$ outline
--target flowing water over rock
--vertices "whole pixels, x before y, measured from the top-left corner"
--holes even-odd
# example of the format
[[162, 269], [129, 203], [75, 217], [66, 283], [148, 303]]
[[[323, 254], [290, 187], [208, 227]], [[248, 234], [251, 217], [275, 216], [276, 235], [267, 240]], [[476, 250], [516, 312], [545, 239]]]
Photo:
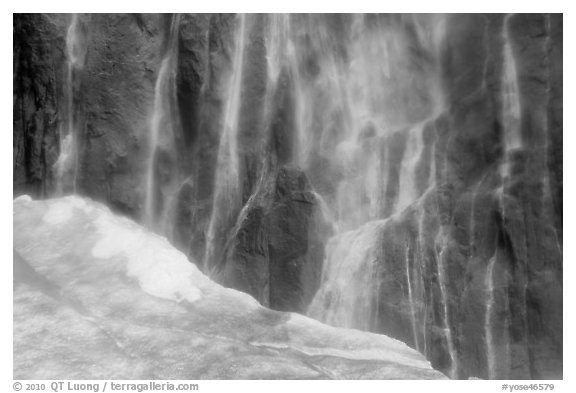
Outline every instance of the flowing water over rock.
[[512, 155], [516, 150], [522, 148], [521, 122], [520, 95], [518, 89], [518, 78], [514, 56], [509, 36], [509, 22], [512, 14], [508, 14], [504, 19], [502, 37], [503, 43], [503, 59], [502, 92], [502, 100], [503, 104], [502, 113], [502, 122], [504, 129], [503, 135], [504, 139], [504, 150], [505, 154], [504, 161], [504, 166], [502, 174], [504, 181], [509, 181]]
[[309, 308], [308, 315], [331, 325], [365, 330], [369, 330], [375, 319], [377, 288], [374, 287], [378, 281], [375, 275], [377, 265], [379, 261], [379, 248], [381, 244], [379, 240], [380, 230], [385, 221], [376, 221], [368, 224], [355, 231], [349, 231], [331, 239], [327, 249], [327, 262], [323, 269], [322, 285]]
[[[74, 192], [92, 197], [137, 220], [166, 238], [215, 282], [250, 294], [265, 307], [305, 314], [330, 325], [384, 334], [404, 342], [426, 356], [435, 368], [453, 378], [557, 378], [562, 376], [562, 20], [561, 14], [365, 15], [338, 14], [154, 15], [29, 16], [15, 19], [15, 32], [40, 43], [45, 35], [67, 55], [62, 59], [46, 48], [40, 56], [24, 39], [15, 42], [15, 104], [22, 116], [15, 119], [15, 195], [26, 192], [39, 196]], [[61, 67], [63, 78], [54, 81], [50, 67]], [[59, 129], [59, 138], [49, 139]]]
[[60, 125], [60, 153], [54, 166], [56, 181], [56, 193], [60, 195], [72, 192], [76, 192], [77, 180], [80, 162], [80, 136], [78, 130], [77, 108], [75, 106], [75, 98], [77, 94], [79, 82], [78, 79], [78, 73], [82, 68], [84, 64], [86, 53], [86, 49], [84, 39], [84, 34], [80, 20], [79, 14], [73, 14], [66, 35], [66, 53], [67, 61], [64, 93], [66, 105], [64, 110], [66, 121]]
[[494, 345], [492, 319], [494, 318], [494, 282], [494, 266], [497, 260], [497, 255], [494, 255], [489, 261], [486, 276], [486, 285], [487, 291], [486, 310], [485, 327], [486, 343], [488, 367], [488, 375], [492, 380], [495, 376], [496, 368], [496, 358]]
[[206, 250], [203, 264], [205, 271], [209, 271], [211, 264], [218, 260], [226, 237], [225, 231], [232, 226], [241, 206], [241, 197], [238, 149], [238, 139], [239, 121], [243, 76], [246, 33], [246, 16], [240, 16], [239, 26], [236, 34], [237, 38], [232, 65], [233, 70], [230, 79], [226, 103], [224, 108], [221, 137], [218, 151], [215, 175], [215, 189], [211, 216], [208, 228]]
[[176, 106], [176, 89], [177, 41], [180, 16], [176, 15], [172, 19], [166, 42], [165, 54], [162, 60], [156, 81], [154, 92], [154, 104], [149, 129], [149, 151], [147, 167], [143, 220], [148, 226], [166, 234], [171, 223], [170, 210], [173, 204], [179, 181], [176, 162], [178, 157], [176, 149], [176, 135], [179, 131], [178, 126], [178, 116]]

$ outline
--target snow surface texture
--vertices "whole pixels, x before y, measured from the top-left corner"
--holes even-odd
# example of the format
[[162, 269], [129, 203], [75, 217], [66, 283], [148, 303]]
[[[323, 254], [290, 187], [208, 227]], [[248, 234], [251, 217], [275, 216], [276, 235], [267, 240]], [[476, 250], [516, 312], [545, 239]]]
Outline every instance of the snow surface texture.
[[224, 288], [210, 280], [163, 238], [127, 219], [116, 216], [106, 207], [91, 200], [73, 197], [33, 202], [28, 196], [14, 199], [14, 379], [95, 379], [104, 378], [127, 379], [324, 379], [328, 378], [377, 379], [437, 379], [445, 377], [433, 369], [422, 356], [399, 341], [383, 336], [350, 329], [333, 328], [301, 315], [268, 310], [247, 294]]

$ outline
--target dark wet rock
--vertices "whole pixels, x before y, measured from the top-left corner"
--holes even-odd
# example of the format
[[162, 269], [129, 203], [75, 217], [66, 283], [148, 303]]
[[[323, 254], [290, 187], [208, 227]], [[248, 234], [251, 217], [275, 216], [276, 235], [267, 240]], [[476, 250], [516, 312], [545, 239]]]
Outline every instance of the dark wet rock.
[[153, 102], [155, 74], [158, 70], [161, 43], [162, 20], [160, 16], [149, 15], [136, 17], [132, 15], [94, 15], [79, 16], [87, 31], [86, 46], [86, 58], [84, 66], [79, 72], [82, 94], [74, 104], [81, 108], [83, 121], [78, 125], [81, 149], [77, 187], [79, 192], [108, 203], [126, 214], [138, 217], [145, 185], [143, 168], [146, 168], [147, 138], [149, 126], [149, 115]]
[[14, 14], [13, 23], [13, 143], [13, 195], [26, 193], [36, 196], [45, 196], [50, 194], [53, 183], [51, 169], [59, 155], [59, 113], [63, 104], [60, 100], [64, 78], [65, 46], [67, 19], [66, 15], [26, 14]]
[[311, 190], [309, 182], [304, 173], [293, 168], [283, 167], [261, 195], [265, 195], [252, 205], [248, 204], [240, 216], [238, 226], [234, 231], [224, 264], [216, 277], [222, 284], [248, 292], [266, 306], [279, 310], [304, 312], [319, 287], [324, 253], [324, 244], [332, 232], [323, 214], [319, 199]]
[[[406, 342], [426, 354], [434, 366], [449, 373], [454, 363], [449, 354], [439, 273], [439, 265], [444, 267], [447, 300], [446, 307], [456, 360], [455, 377], [539, 379], [562, 378], [562, 249], [561, 212], [558, 208], [563, 188], [557, 178], [561, 170], [561, 115], [562, 111], [559, 62], [562, 40], [558, 31], [561, 22], [558, 16], [536, 15], [516, 15], [509, 18], [510, 38], [516, 61], [522, 113], [523, 150], [511, 153], [511, 180], [503, 186], [499, 175], [504, 161], [503, 131], [501, 120], [502, 37], [503, 15], [451, 17], [443, 64], [448, 98], [448, 109], [429, 129], [424, 143], [433, 154], [424, 165], [432, 165], [437, 184], [403, 213], [390, 219], [382, 235], [381, 285], [379, 313], [383, 316], [374, 329]], [[407, 280], [406, 264], [410, 270], [417, 331], [413, 332]], [[401, 153], [400, 142], [392, 140], [397, 146], [389, 169], [399, 162]], [[389, 188], [388, 201], [395, 198], [395, 187]], [[489, 264], [493, 257], [495, 262], [489, 277]], [[489, 334], [486, 325], [488, 312], [490, 317]], [[482, 41], [484, 45], [469, 45]], [[490, 334], [493, 342], [486, 343]]]

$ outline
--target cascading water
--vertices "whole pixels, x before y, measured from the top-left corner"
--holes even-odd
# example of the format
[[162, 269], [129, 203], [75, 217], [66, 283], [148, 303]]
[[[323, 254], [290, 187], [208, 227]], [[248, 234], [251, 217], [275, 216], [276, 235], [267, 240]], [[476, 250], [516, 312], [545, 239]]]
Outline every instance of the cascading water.
[[493, 316], [494, 308], [494, 269], [497, 259], [497, 252], [490, 260], [489, 259], [487, 270], [485, 283], [487, 290], [486, 313], [484, 330], [485, 328], [486, 346], [486, 352], [488, 368], [488, 376], [491, 380], [495, 378], [496, 366], [496, 355], [494, 346], [493, 327], [492, 327], [494, 315]]
[[[502, 107], [501, 120], [503, 127], [503, 144], [504, 150], [500, 169], [501, 185], [497, 192], [498, 203], [503, 221], [507, 220], [507, 208], [506, 195], [512, 181], [512, 175], [511, 170], [514, 163], [514, 154], [524, 148], [524, 144], [521, 132], [521, 107], [517, 68], [510, 36], [510, 21], [514, 14], [507, 14], [504, 18], [502, 28], [502, 67], [501, 90]], [[503, 307], [497, 302], [494, 271], [499, 261], [497, 247], [494, 254], [486, 263], [485, 283], [486, 293], [484, 329], [488, 378], [498, 378], [498, 368], [504, 366], [499, 359], [499, 352], [505, 353], [506, 358], [510, 357], [509, 348], [499, 351], [495, 331], [495, 324], [501, 322], [497, 320], [495, 309]], [[473, 247], [475, 231], [472, 226], [471, 233]], [[472, 197], [472, 210], [474, 210], [475, 195]], [[471, 224], [474, 224], [474, 211], [472, 211]], [[523, 290], [525, 299], [527, 290], [526, 283]], [[483, 179], [478, 185], [475, 194], [482, 183]], [[510, 344], [506, 340], [506, 347]], [[506, 339], [502, 337], [499, 341]]]
[[218, 152], [215, 179], [216, 188], [214, 192], [212, 212], [207, 232], [207, 239], [203, 264], [205, 273], [212, 269], [212, 264], [217, 262], [226, 237], [226, 231], [232, 226], [241, 207], [241, 194], [239, 173], [238, 140], [239, 116], [241, 101], [244, 60], [246, 33], [246, 15], [241, 14], [238, 18], [238, 23], [232, 68], [232, 74], [230, 78], [223, 118], [221, 137]]
[[[438, 50], [442, 34], [436, 29], [442, 25], [438, 20], [405, 19], [396, 25], [364, 16], [355, 16], [347, 26], [346, 37], [336, 37], [322, 23], [305, 24], [312, 42], [308, 44], [318, 56], [320, 74], [315, 77], [316, 85], [303, 83], [298, 92], [300, 101], [322, 103], [321, 112], [312, 105], [305, 106], [298, 114], [301, 118], [297, 123], [306, 129], [300, 132], [300, 143], [307, 143], [300, 151], [306, 152], [300, 162], [314, 180], [316, 169], [309, 155], [337, 157], [332, 164], [339, 177], [335, 192], [326, 191], [324, 196], [330, 209], [334, 211], [338, 232], [329, 242], [324, 263], [321, 287], [309, 308], [308, 315], [333, 325], [374, 330], [373, 321], [378, 309], [379, 273], [385, 264], [381, 257], [382, 233], [388, 222], [385, 218], [400, 214], [419, 200], [432, 184], [435, 174], [433, 149], [424, 159], [424, 133], [427, 126], [433, 123], [443, 107], [438, 81], [433, 66], [425, 73], [418, 75], [420, 86], [411, 85], [417, 77], [403, 74], [412, 60], [410, 52], [405, 50], [407, 37], [402, 33], [406, 26], [417, 31], [417, 39], [422, 44], [433, 37], [426, 47]], [[420, 348], [419, 316], [422, 302], [417, 302], [413, 284], [422, 280], [412, 273], [407, 250], [403, 268], [405, 274], [409, 313], [414, 345]], [[315, 145], [307, 141], [316, 132], [320, 132], [320, 143]], [[420, 272], [424, 258], [420, 257], [415, 262]], [[405, 103], [399, 106], [397, 97], [404, 94]], [[400, 155], [400, 167], [390, 167]], [[428, 167], [427, 177], [421, 174], [421, 167]], [[425, 85], [425, 90], [409, 95]], [[315, 185], [322, 193], [323, 183]], [[428, 96], [423, 102], [420, 95]]]
[[442, 315], [444, 324], [444, 333], [448, 352], [450, 359], [450, 367], [448, 373], [450, 377], [454, 378], [457, 376], [458, 368], [458, 358], [456, 352], [454, 337], [450, 322], [451, 318], [449, 310], [448, 279], [446, 275], [445, 256], [445, 252], [447, 248], [445, 228], [442, 227], [436, 239], [435, 248], [440, 249], [436, 253], [437, 277], [442, 303], [443, 311]]
[[283, 68], [288, 64], [288, 68], [293, 72], [295, 71], [294, 49], [287, 37], [290, 31], [290, 19], [288, 15], [284, 14], [277, 14], [269, 16], [269, 20], [268, 33], [266, 37], [267, 59], [267, 69], [269, 85], [273, 88], [267, 90], [269, 92], [273, 91], [277, 84]]
[[[423, 271], [425, 263], [426, 247], [426, 239], [424, 230], [425, 226], [425, 220], [426, 218], [425, 211], [421, 208], [418, 219], [418, 234], [417, 238], [418, 252], [418, 282], [417, 280], [420, 297], [424, 291], [424, 279], [422, 271]], [[428, 355], [427, 348], [427, 332], [425, 319], [422, 317], [421, 330], [423, 346], [421, 350], [424, 355]], [[423, 301], [424, 305], [420, 311], [420, 315], [427, 316], [427, 303]]]
[[[545, 125], [543, 132], [543, 164], [545, 165], [546, 169], [543, 174], [543, 204], [552, 212], [554, 209], [554, 204], [552, 196], [553, 192], [549, 162], [550, 158], [550, 154], [549, 152], [551, 144], [550, 120], [548, 111], [546, 111], [544, 118]], [[550, 83], [552, 71], [551, 70], [552, 65], [550, 60], [551, 54], [551, 37], [552, 31], [551, 14], [547, 14], [545, 22], [546, 28], [546, 35], [545, 44], [547, 64], [546, 65], [547, 71], [546, 75], [548, 83], [546, 90], [547, 107], [550, 105], [551, 89]], [[561, 257], [563, 253], [561, 242], [556, 228], [552, 228], [555, 239], [556, 247]]]
[[43, 197], [53, 184], [55, 194], [80, 192], [123, 214], [140, 217], [149, 229], [166, 238], [221, 285], [243, 291], [270, 309], [307, 314], [328, 324], [366, 330], [402, 341], [424, 353], [432, 365], [453, 378], [537, 378], [562, 375], [562, 15], [351, 15], [347, 14], [203, 15], [83, 15], [15, 16], [14, 24], [14, 195], [24, 192]]
[[64, 91], [65, 103], [64, 113], [65, 121], [60, 124], [60, 133], [59, 131], [60, 143], [59, 156], [54, 166], [56, 185], [56, 194], [61, 195], [71, 192], [76, 193], [77, 180], [79, 165], [79, 138], [75, 110], [75, 86], [77, 83], [77, 72], [83, 68], [85, 59], [86, 51], [81, 23], [78, 14], [73, 14], [66, 36], [66, 54], [67, 62], [65, 84]]
[[[379, 311], [380, 275], [382, 271], [382, 236], [390, 217], [396, 216], [413, 207], [435, 183], [435, 148], [425, 141], [425, 133], [443, 111], [444, 105], [435, 63], [443, 36], [440, 16], [403, 18], [373, 17], [364, 15], [344, 16], [334, 25], [323, 16], [270, 15], [264, 35], [267, 64], [267, 82], [263, 105], [265, 118], [273, 117], [278, 89], [290, 88], [294, 107], [291, 113], [294, 131], [292, 161], [303, 169], [310, 179], [324, 220], [330, 223], [335, 234], [326, 247], [320, 288], [309, 306], [308, 314], [331, 325], [374, 330]], [[210, 273], [218, 269], [228, 239], [243, 220], [254, 200], [253, 196], [242, 206], [244, 189], [240, 156], [242, 103], [246, 94], [248, 53], [254, 22], [249, 15], [239, 15], [236, 19], [236, 38], [222, 114], [221, 131], [216, 163], [211, 215], [207, 226], [203, 263], [204, 272]], [[171, 32], [168, 47], [157, 80], [151, 131], [151, 153], [147, 181], [146, 215], [150, 223], [158, 212], [157, 190], [154, 157], [159, 136], [175, 126], [168, 124], [174, 58], [173, 49], [175, 33]], [[426, 348], [426, 333], [422, 323], [424, 317], [423, 286], [424, 244], [419, 244], [411, 262], [409, 244], [406, 249], [403, 267], [413, 343], [417, 349]], [[444, 311], [448, 347], [453, 369], [456, 362], [446, 305]], [[414, 55], [411, 45], [416, 45], [429, 63], [413, 69]], [[442, 262], [438, 260], [439, 282], [443, 303], [447, 302]], [[325, 180], [330, 177], [335, 180], [329, 187]]]
[[163, 152], [168, 152], [167, 156], [176, 157], [175, 136], [177, 132], [177, 118], [175, 114], [176, 76], [178, 32], [180, 16], [174, 15], [172, 19], [168, 35], [165, 53], [156, 79], [153, 109], [149, 129], [148, 147], [149, 151], [147, 162], [144, 205], [144, 215], [143, 220], [146, 225], [162, 233], [168, 234], [170, 225], [170, 210], [178, 191], [178, 174], [174, 166], [168, 169], [168, 173], [163, 173], [160, 161]]
[[332, 325], [368, 330], [402, 341], [424, 353], [434, 367], [454, 378], [537, 378], [562, 376], [562, 15], [547, 14], [483, 15], [316, 14], [200, 15], [73, 15], [21, 15], [14, 18], [14, 196], [26, 193], [34, 197], [78, 192], [130, 217], [139, 216], [146, 227], [169, 241], [216, 282], [247, 293], [267, 308], [305, 314]]
[[[495, 296], [494, 291], [494, 267], [497, 261], [498, 252], [497, 248], [494, 254], [487, 263], [484, 284], [486, 292], [484, 328], [484, 332], [486, 352], [486, 357], [488, 378], [494, 379], [496, 375], [496, 354], [493, 329], [494, 309]], [[479, 192], [486, 178], [482, 177], [472, 192], [470, 212], [470, 228], [469, 232], [470, 236], [468, 263], [476, 256], [477, 246], [476, 222], [477, 222], [476, 213], [476, 205]]]
[[502, 114], [504, 146], [504, 163], [502, 169], [502, 177], [505, 183], [510, 176], [510, 170], [512, 155], [516, 150], [521, 149], [523, 144], [522, 140], [520, 119], [521, 115], [519, 95], [518, 79], [515, 60], [509, 35], [509, 21], [513, 14], [509, 14], [504, 18], [502, 35], [503, 45], [503, 62], [502, 85]]
[[316, 295], [309, 308], [308, 315], [334, 326], [370, 330], [376, 313], [376, 304], [377, 266], [381, 258], [379, 249], [381, 245], [380, 236], [381, 230], [387, 221], [372, 221], [354, 231], [348, 231], [336, 236], [328, 242], [326, 263], [322, 275], [322, 286]]
[[420, 350], [418, 335], [417, 322], [417, 318], [414, 297], [412, 289], [410, 268], [409, 259], [410, 252], [410, 248], [408, 245], [406, 248], [405, 262], [406, 268], [406, 279], [407, 283], [408, 293], [410, 308], [410, 313], [412, 329], [414, 344], [417, 350]]
[[423, 129], [427, 122], [423, 122], [410, 129], [408, 139], [407, 146], [405, 151], [399, 176], [399, 193], [397, 206], [395, 210], [401, 211], [415, 201], [419, 197], [418, 184], [415, 177], [416, 168], [420, 160], [424, 146], [423, 145]]

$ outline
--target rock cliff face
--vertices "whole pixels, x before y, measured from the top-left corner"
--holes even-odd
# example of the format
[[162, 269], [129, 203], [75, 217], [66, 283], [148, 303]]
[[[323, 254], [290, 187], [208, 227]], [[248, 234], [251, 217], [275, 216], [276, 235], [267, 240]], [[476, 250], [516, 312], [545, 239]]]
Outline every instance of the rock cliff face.
[[[433, 145], [433, 158], [420, 158], [417, 170], [422, 174], [430, 164], [435, 166], [435, 185], [422, 195], [419, 202], [388, 221], [381, 231], [381, 265], [377, 271], [379, 285], [378, 314], [392, 317], [378, 319], [373, 328], [410, 343], [424, 351], [436, 366], [455, 376], [475, 376], [495, 378], [559, 378], [562, 370], [562, 206], [562, 106], [561, 73], [558, 69], [561, 59], [561, 18], [557, 16], [515, 15], [509, 18], [478, 16], [449, 17], [445, 57], [443, 63], [447, 110], [425, 130], [424, 145]], [[523, 142], [522, 149], [506, 152], [505, 92], [501, 92], [504, 69], [502, 52], [503, 28], [508, 28], [511, 49], [515, 56], [520, 107], [518, 128]], [[398, 143], [400, 153], [405, 147]]]
[[59, 153], [58, 149], [59, 105], [62, 95], [64, 54], [66, 22], [66, 17], [42, 15], [14, 15], [13, 84], [14, 91], [13, 116], [14, 127], [13, 138], [13, 190], [15, 195], [27, 192], [37, 195], [46, 195], [50, 192], [51, 182], [51, 167], [57, 159]]
[[545, 14], [485, 15], [169, 15], [14, 15], [14, 196], [26, 193], [40, 198], [74, 192], [101, 201], [117, 212], [142, 221], [167, 238], [221, 284], [247, 292], [264, 305], [277, 310], [302, 312], [337, 326], [354, 327], [395, 337], [423, 353], [436, 368], [455, 378], [562, 378], [562, 139], [562, 15]]

